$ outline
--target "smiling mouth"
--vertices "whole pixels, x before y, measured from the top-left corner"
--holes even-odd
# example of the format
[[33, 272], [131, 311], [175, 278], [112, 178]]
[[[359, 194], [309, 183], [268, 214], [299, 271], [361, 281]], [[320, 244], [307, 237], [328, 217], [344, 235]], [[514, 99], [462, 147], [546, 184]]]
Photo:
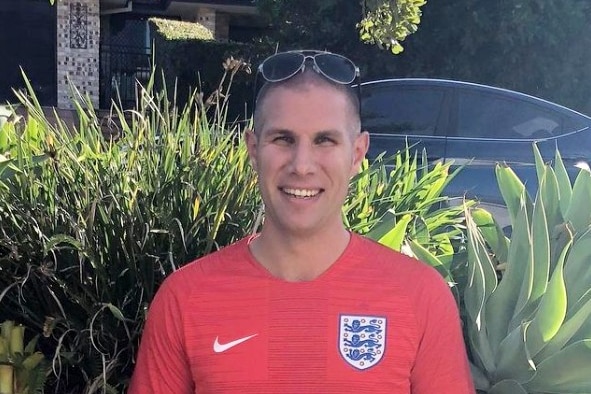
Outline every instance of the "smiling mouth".
[[299, 198], [309, 198], [314, 197], [320, 194], [322, 190], [320, 189], [303, 189], [285, 188], [281, 188], [282, 191], [287, 194], [294, 197]]

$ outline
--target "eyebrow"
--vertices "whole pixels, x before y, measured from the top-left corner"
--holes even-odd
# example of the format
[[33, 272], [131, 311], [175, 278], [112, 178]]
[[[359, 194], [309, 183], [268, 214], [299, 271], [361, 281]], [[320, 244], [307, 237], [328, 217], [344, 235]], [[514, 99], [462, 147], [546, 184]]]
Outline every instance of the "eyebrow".
[[[293, 135], [298, 134], [293, 131], [294, 130], [287, 129], [283, 129], [277, 128], [279, 129], [270, 129], [266, 131], [265, 135], [271, 136], [274, 135]], [[329, 129], [327, 130], [322, 130], [314, 132], [313, 135], [315, 137], [322, 136], [337, 137], [341, 135], [340, 131]]]

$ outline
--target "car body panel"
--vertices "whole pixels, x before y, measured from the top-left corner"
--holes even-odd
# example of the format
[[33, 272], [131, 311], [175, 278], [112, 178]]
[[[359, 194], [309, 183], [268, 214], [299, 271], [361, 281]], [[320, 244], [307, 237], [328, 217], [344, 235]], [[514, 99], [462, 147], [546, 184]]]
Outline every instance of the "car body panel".
[[459, 81], [421, 78], [402, 78], [366, 82], [361, 85], [362, 99], [362, 127], [370, 132], [370, 148], [367, 156], [371, 160], [383, 151], [392, 154], [408, 145], [420, 150], [425, 149], [430, 161], [453, 161], [454, 166], [465, 166], [444, 191], [449, 196], [466, 196], [493, 204], [504, 204], [498, 188], [494, 169], [497, 163], [504, 163], [510, 166], [524, 182], [531, 194], [536, 193], [537, 179], [532, 145], [536, 143], [545, 161], [552, 161], [557, 147], [571, 176], [580, 170], [575, 165], [581, 161], [588, 162], [591, 157], [591, 118], [562, 106], [535, 97], [505, 89]]

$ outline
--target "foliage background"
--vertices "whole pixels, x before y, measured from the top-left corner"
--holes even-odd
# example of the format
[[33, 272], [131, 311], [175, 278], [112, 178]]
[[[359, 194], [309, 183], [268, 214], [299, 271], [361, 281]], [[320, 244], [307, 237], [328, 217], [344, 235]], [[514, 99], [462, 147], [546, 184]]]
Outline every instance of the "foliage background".
[[266, 39], [279, 45], [280, 49], [311, 47], [344, 53], [359, 65], [364, 80], [391, 77], [428, 77], [451, 78], [492, 85], [516, 90], [544, 98], [586, 113], [591, 114], [591, 81], [588, 71], [591, 60], [591, 3], [585, 0], [506, 0], [490, 1], [468, 0], [447, 1], [431, 0], [421, 8], [422, 16], [418, 31], [407, 38], [403, 43], [405, 50], [400, 54], [395, 56], [374, 46], [361, 43], [355, 27], [363, 13], [361, 2], [348, 0], [311, 0], [303, 2], [268, 0], [257, 0], [257, 4], [273, 28]]
[[[228, 94], [216, 93], [204, 100], [200, 91], [193, 91], [185, 107], [176, 107], [167, 90], [155, 90], [153, 76], [148, 85], [140, 90], [136, 109], [125, 111], [115, 104], [112, 122], [118, 122], [121, 132], [118, 140], [106, 139], [90, 102], [75, 102], [80, 122], [74, 131], [61, 121], [56, 124], [46, 118], [29, 85], [29, 92], [17, 94], [29, 115], [26, 119], [11, 113], [0, 128], [0, 320], [12, 319], [30, 328], [30, 332], [42, 334], [38, 344], [51, 364], [47, 393], [114, 393], [124, 391], [129, 381], [149, 302], [165, 277], [180, 266], [242, 238], [256, 229], [262, 214], [255, 175], [249, 165], [245, 145], [240, 141], [242, 124], [227, 122]], [[381, 240], [399, 251], [407, 243], [411, 252], [432, 255], [430, 261], [449, 280], [461, 270], [462, 259], [456, 259], [455, 248], [462, 237], [463, 210], [440, 208], [446, 199], [440, 195], [451, 177], [449, 164], [428, 168], [425, 154], [419, 159], [406, 151], [391, 159], [364, 165], [362, 172], [351, 181], [352, 192], [344, 205], [343, 216], [347, 227]], [[229, 61], [216, 92], [228, 92], [235, 74], [243, 71], [242, 63]]]
[[156, 79], [157, 88], [162, 88], [164, 80], [170, 97], [176, 99], [176, 104], [180, 107], [185, 105], [192, 92], [196, 89], [207, 97], [217, 90], [218, 83], [224, 74], [223, 62], [231, 57], [245, 62], [243, 72], [232, 75], [232, 91], [217, 92], [228, 95], [227, 115], [229, 119], [245, 119], [253, 97], [253, 77], [250, 65], [256, 65], [272, 52], [271, 46], [264, 43], [221, 42], [213, 40], [211, 36], [202, 32], [202, 26], [197, 23], [183, 24], [182, 22], [151, 18], [149, 22], [154, 42], [154, 62], [157, 74], [165, 77]]

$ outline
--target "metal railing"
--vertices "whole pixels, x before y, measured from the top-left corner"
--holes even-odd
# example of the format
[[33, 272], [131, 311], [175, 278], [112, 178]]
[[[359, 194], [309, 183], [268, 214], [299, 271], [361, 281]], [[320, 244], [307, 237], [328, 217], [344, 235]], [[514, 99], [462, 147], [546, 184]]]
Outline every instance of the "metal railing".
[[137, 88], [137, 83], [145, 84], [149, 79], [151, 67], [151, 48], [113, 45], [100, 45], [100, 108], [109, 108], [111, 104], [112, 100], [119, 101], [124, 109], [132, 108], [135, 104]]

